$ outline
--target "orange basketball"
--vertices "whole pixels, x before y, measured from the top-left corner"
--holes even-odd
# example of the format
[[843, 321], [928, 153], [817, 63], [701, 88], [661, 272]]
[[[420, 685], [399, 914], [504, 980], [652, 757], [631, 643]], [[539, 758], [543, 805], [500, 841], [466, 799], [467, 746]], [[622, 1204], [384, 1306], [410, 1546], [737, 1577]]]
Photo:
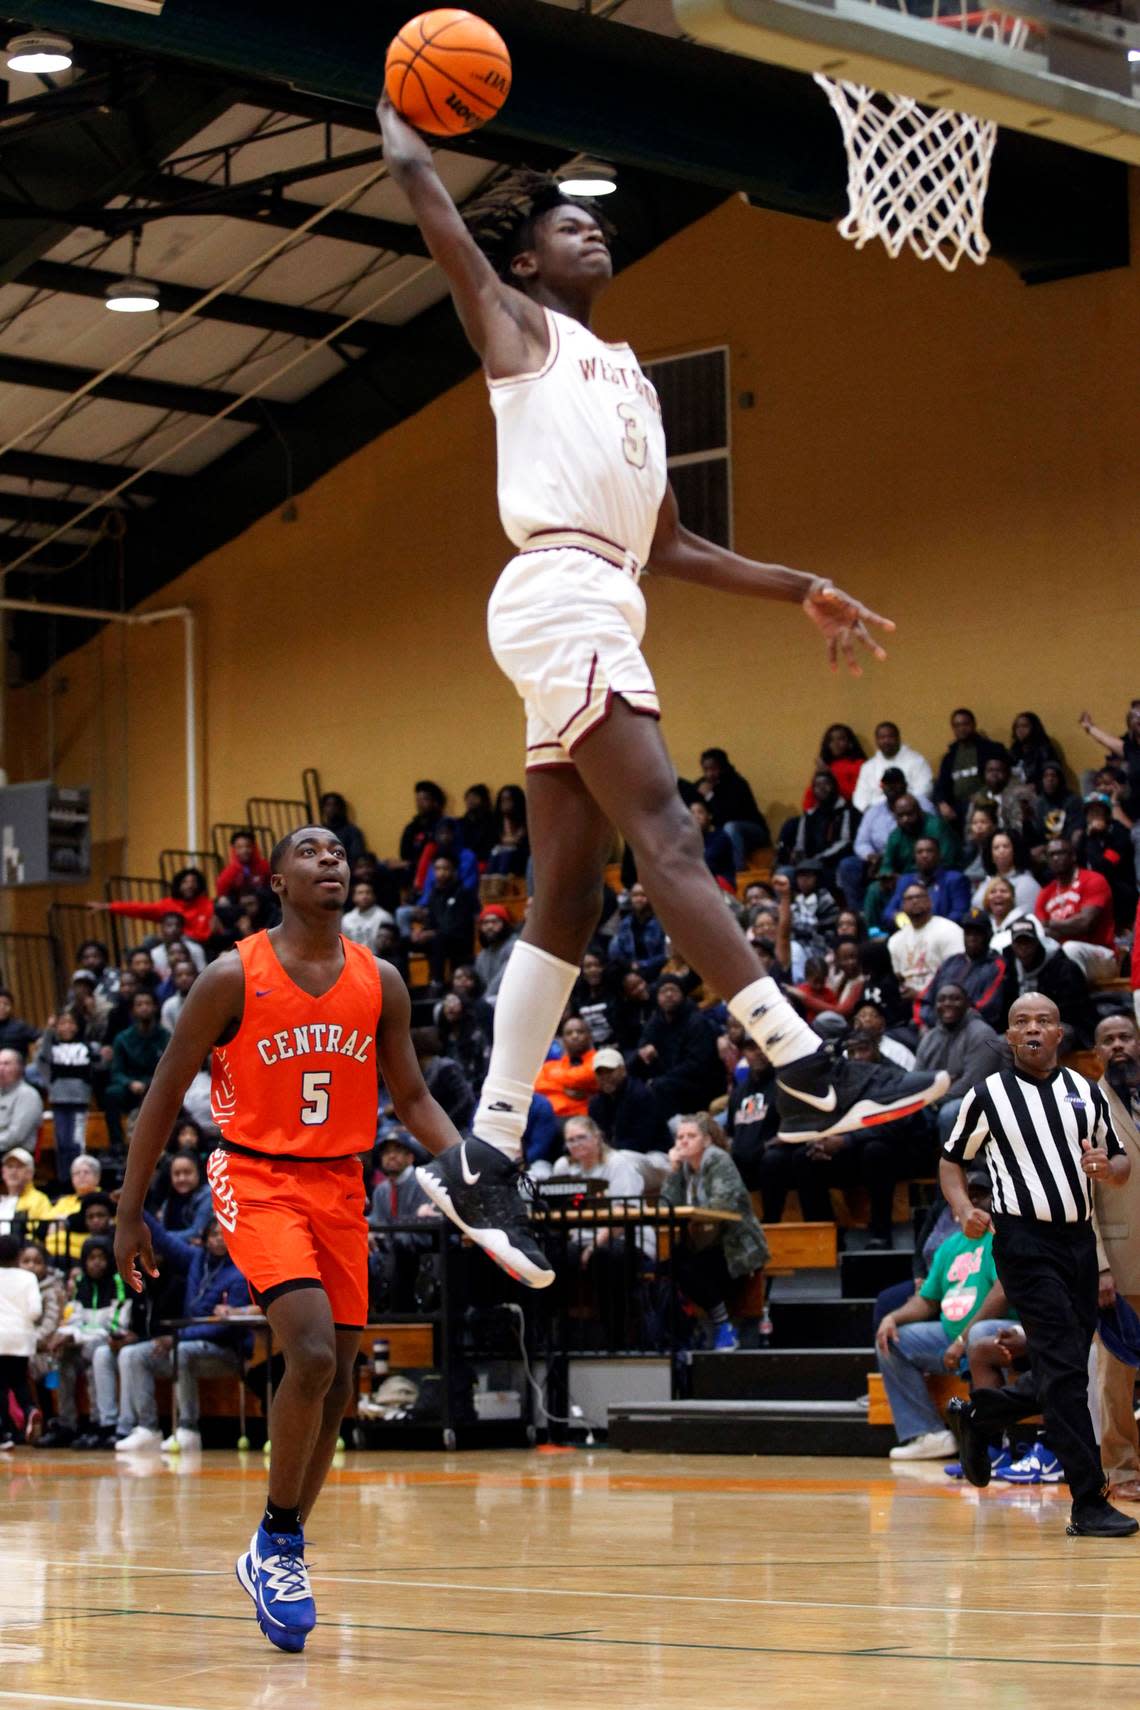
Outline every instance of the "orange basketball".
[[385, 91], [401, 115], [421, 131], [437, 135], [455, 135], [472, 131], [494, 116], [505, 102], [511, 86], [511, 64], [508, 50], [496, 30], [474, 14], [461, 9], [441, 8], [414, 17], [402, 27], [388, 49], [385, 67]]

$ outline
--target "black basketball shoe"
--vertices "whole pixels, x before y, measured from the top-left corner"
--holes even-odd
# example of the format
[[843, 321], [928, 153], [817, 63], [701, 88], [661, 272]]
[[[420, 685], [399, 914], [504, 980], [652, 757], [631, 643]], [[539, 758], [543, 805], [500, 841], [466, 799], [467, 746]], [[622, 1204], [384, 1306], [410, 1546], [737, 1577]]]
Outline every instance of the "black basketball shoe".
[[1140, 1529], [1140, 1525], [1134, 1517], [1125, 1515], [1112, 1506], [1102, 1495], [1073, 1502], [1070, 1521], [1066, 1529], [1068, 1536], [1089, 1536], [1101, 1538], [1115, 1538], [1133, 1536]]
[[525, 1202], [519, 1190], [521, 1171], [501, 1150], [474, 1137], [452, 1147], [416, 1169], [416, 1179], [434, 1205], [489, 1255], [507, 1274], [533, 1288], [548, 1287], [556, 1274], [531, 1234]]
[[978, 1422], [973, 1403], [955, 1396], [949, 1401], [946, 1411], [946, 1421], [958, 1444], [963, 1475], [970, 1484], [978, 1488], [984, 1488], [990, 1484], [992, 1468], [989, 1452], [989, 1437]]
[[849, 1061], [823, 1051], [777, 1068], [777, 1103], [780, 1115], [779, 1140], [811, 1141], [898, 1121], [945, 1097], [952, 1080], [946, 1071], [902, 1073], [887, 1066]]

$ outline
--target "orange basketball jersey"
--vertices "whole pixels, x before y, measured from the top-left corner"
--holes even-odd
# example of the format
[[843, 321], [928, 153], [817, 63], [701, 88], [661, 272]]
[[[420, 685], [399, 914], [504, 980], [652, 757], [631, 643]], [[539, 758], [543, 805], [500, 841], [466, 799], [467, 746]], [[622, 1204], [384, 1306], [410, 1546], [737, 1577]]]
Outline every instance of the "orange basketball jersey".
[[225, 1142], [260, 1153], [317, 1159], [343, 1157], [369, 1149], [375, 1140], [378, 1109], [378, 1082], [375, 1037], [383, 999], [379, 968], [369, 949], [341, 937], [346, 964], [332, 989], [315, 999], [294, 983], [276, 956], [265, 930], [238, 943], [245, 985], [241, 1025], [232, 1040], [212, 1051], [212, 1113]]

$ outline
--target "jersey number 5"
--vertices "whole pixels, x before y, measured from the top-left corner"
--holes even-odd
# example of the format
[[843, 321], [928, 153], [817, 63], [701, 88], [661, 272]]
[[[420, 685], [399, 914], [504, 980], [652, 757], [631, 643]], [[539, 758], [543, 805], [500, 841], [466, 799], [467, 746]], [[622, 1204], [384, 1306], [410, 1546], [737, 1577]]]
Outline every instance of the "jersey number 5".
[[303, 1124], [311, 1126], [322, 1125], [327, 1121], [329, 1106], [329, 1086], [331, 1082], [331, 1071], [311, 1071], [303, 1074], [301, 1083], [302, 1099], [301, 1120]]
[[622, 448], [626, 461], [636, 468], [643, 469], [646, 467], [648, 439], [646, 428], [640, 412], [631, 404], [624, 402], [617, 406], [617, 412], [624, 425]]

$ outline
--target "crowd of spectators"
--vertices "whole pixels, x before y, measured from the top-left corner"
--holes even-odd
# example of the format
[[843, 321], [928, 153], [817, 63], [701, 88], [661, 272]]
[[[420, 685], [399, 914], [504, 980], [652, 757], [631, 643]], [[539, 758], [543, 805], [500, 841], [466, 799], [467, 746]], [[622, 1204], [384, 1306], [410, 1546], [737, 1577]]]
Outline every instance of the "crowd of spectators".
[[[703, 752], [695, 780], [679, 780], [724, 897], [761, 961], [832, 1049], [895, 1076], [915, 1066], [949, 1071], [951, 1092], [940, 1108], [886, 1128], [799, 1148], [779, 1143], [773, 1068], [673, 947], [627, 855], [612, 886], [537, 1088], [524, 1146], [529, 1170], [602, 1179], [607, 1190], [740, 1213], [677, 1271], [686, 1296], [707, 1314], [715, 1346], [734, 1346], [731, 1306], [766, 1255], [749, 1191], [774, 1223], [794, 1191], [807, 1218], [831, 1218], [834, 1188], [866, 1190], [872, 1244], [889, 1245], [895, 1184], [928, 1172], [965, 1089], [1003, 1059], [1006, 1016], [1020, 993], [1038, 989], [1057, 1001], [1071, 1048], [1089, 1046], [1098, 1015], [1121, 1005], [1118, 976], [1127, 966], [1140, 886], [1140, 700], [1117, 739], [1082, 713], [1080, 725], [1103, 755], [1075, 789], [1057, 747], [1034, 713], [1019, 713], [1004, 744], [981, 732], [968, 708], [950, 714], [951, 740], [937, 764], [905, 744], [895, 722], [877, 724], [870, 755], [848, 725], [831, 724], [806, 762], [800, 810], [780, 822], [774, 842], [751, 785], [720, 747]], [[148, 1205], [163, 1275], [138, 1303], [125, 1299], [111, 1260], [115, 1188], [133, 1121], [188, 993], [209, 961], [278, 918], [266, 856], [251, 831], [237, 830], [214, 890], [195, 866], [176, 874], [165, 900], [90, 905], [149, 925], [149, 936], [116, 961], [100, 937], [83, 943], [62, 1004], [49, 1018], [21, 1018], [12, 993], [0, 989], [0, 1235], [18, 1247], [0, 1266], [0, 1360], [29, 1361], [35, 1392], [10, 1384], [7, 1433], [36, 1437], [45, 1392], [56, 1399], [46, 1443], [158, 1443], [155, 1379], [171, 1369], [171, 1341], [155, 1327], [171, 1315], [217, 1319], [180, 1333], [180, 1413], [188, 1445], [197, 1438], [197, 1375], [237, 1369], [245, 1337], [226, 1317], [249, 1300], [212, 1219], [203, 1166], [214, 1141], [207, 1064], [192, 1086]], [[454, 813], [437, 783], [422, 779], [394, 854], [377, 856], [338, 792], [321, 798], [321, 819], [343, 842], [354, 877], [343, 932], [396, 964], [420, 1001], [412, 1039], [429, 1087], [462, 1132], [469, 1127], [492, 1050], [496, 996], [523, 917], [530, 870], [525, 791], [471, 786]], [[399, 1131], [381, 1085], [370, 1177], [375, 1287], [406, 1294], [418, 1238], [388, 1227], [429, 1212], [414, 1184], [414, 1145]], [[9, 1270], [35, 1278], [41, 1311], [13, 1328], [27, 1285], [4, 1289]], [[108, 1149], [97, 1156], [86, 1147], [92, 1111], [103, 1112]], [[79, 1376], [90, 1399], [83, 1424], [75, 1410]], [[603, 1263], [595, 1240], [580, 1255], [586, 1270]]]

